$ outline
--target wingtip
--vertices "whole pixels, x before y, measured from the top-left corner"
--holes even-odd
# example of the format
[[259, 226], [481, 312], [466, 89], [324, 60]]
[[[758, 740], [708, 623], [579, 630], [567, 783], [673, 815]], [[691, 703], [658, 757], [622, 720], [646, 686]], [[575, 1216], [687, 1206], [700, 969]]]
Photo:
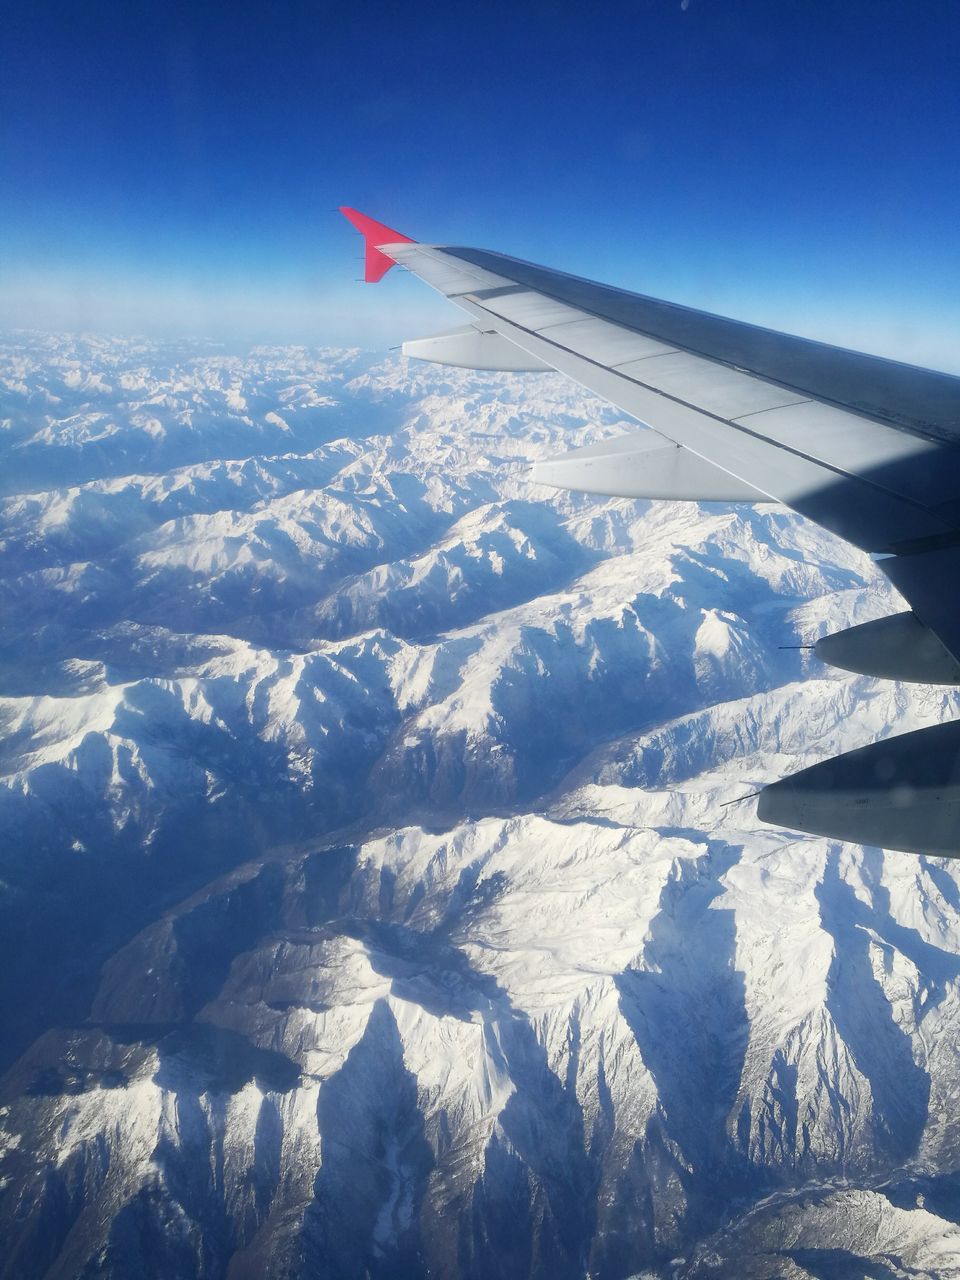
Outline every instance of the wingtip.
[[383, 252], [379, 246], [388, 244], [415, 243], [413, 239], [404, 235], [349, 206], [339, 206], [339, 212], [363, 235], [365, 247], [365, 281], [369, 283], [378, 282], [395, 264], [395, 260]]

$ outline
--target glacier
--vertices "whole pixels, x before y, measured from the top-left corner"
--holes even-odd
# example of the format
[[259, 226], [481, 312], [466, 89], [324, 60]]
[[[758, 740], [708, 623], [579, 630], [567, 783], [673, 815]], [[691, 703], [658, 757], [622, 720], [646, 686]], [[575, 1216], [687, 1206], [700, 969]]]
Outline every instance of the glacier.
[[253, 348], [21, 333], [0, 340], [0, 920], [0, 1277], [677, 1277], [960, 1276], [960, 879], [954, 863], [772, 830], [758, 823], [749, 794], [770, 780], [872, 739], [957, 717], [955, 691], [874, 681], [820, 666], [798, 644], [903, 607], [870, 558], [781, 508], [634, 502], [559, 493], [529, 483], [530, 463], [637, 426], [556, 375], [470, 374], [347, 349]]

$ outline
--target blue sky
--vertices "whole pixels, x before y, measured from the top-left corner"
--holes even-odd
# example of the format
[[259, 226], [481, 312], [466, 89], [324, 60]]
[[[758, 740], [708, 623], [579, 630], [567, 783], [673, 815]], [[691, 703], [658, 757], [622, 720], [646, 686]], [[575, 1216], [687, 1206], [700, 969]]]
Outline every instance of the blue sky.
[[953, 2], [773, 0], [650, 0], [596, 7], [543, 4], [266, 4], [16, 3], [4, 7], [6, 58], [0, 85], [0, 324], [203, 334], [232, 339], [385, 344], [458, 321], [454, 311], [416, 282], [394, 271], [379, 287], [355, 285], [359, 240], [333, 209], [351, 203], [416, 238], [494, 248], [627, 287], [915, 361], [959, 369], [960, 10]]

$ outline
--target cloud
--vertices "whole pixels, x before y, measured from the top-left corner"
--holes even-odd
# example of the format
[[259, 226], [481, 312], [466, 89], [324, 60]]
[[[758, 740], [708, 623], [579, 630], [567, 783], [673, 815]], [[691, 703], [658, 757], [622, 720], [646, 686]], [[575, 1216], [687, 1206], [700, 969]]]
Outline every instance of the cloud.
[[190, 280], [109, 278], [87, 273], [24, 270], [9, 274], [0, 287], [0, 327], [118, 335], [141, 334], [160, 337], [207, 337], [223, 341], [324, 343], [383, 348], [451, 326], [457, 321], [448, 305], [401, 276], [383, 286], [364, 286], [349, 279], [330, 282], [281, 283], [275, 290], [267, 283], [237, 285]]

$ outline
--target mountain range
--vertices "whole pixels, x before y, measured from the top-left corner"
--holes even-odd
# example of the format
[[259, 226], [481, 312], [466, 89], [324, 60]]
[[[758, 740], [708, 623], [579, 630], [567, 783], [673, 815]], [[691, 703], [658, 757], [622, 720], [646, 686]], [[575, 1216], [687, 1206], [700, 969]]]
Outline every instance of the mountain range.
[[954, 863], [778, 831], [758, 823], [750, 794], [769, 780], [874, 739], [957, 716], [955, 692], [858, 678], [817, 664], [805, 647], [822, 634], [903, 608], [871, 559], [782, 508], [633, 502], [555, 492], [529, 482], [531, 462], [637, 427], [556, 375], [473, 374], [353, 351], [261, 348], [238, 354], [217, 347], [19, 333], [0, 343], [0, 1026], [0, 1277], [585, 1277], [877, 1277], [960, 1276], [960, 881]]

